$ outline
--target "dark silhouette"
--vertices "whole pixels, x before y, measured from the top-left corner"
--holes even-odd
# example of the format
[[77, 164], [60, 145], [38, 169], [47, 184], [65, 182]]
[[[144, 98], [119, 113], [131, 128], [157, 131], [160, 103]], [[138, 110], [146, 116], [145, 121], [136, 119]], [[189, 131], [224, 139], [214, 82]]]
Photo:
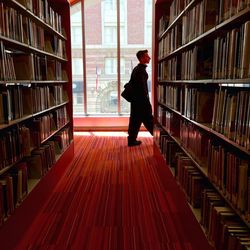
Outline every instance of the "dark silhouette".
[[146, 70], [147, 65], [150, 61], [151, 57], [148, 55], [148, 50], [139, 50], [136, 55], [140, 63], [133, 69], [130, 80], [132, 84], [133, 88], [133, 96], [131, 100], [131, 107], [129, 123], [128, 132], [128, 146], [133, 146], [140, 145], [142, 142], [137, 140], [137, 136], [140, 129], [141, 124], [143, 123], [147, 130], [153, 135], [153, 122], [152, 107], [149, 99], [147, 82], [148, 78], [148, 74]]

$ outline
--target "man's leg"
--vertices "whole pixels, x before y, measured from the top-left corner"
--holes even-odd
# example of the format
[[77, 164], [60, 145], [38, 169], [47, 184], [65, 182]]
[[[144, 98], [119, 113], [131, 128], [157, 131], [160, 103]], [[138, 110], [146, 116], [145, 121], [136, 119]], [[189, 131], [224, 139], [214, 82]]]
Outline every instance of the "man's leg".
[[132, 114], [131, 115], [129, 120], [128, 135], [128, 145], [131, 145], [135, 143], [136, 141], [137, 136], [141, 125], [141, 121], [140, 117], [136, 116], [138, 115]]

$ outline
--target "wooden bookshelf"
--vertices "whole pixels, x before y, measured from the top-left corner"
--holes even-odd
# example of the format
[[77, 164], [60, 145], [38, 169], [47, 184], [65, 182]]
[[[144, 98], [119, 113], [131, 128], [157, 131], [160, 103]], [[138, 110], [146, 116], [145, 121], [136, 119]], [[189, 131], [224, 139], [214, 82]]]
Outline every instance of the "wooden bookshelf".
[[[182, 185], [189, 201], [195, 204], [195, 199], [201, 199], [201, 222], [210, 243], [216, 249], [235, 249], [228, 239], [228, 235], [222, 235], [223, 240], [219, 240], [214, 232], [222, 228], [233, 238], [237, 239], [238, 247], [250, 246], [250, 242], [245, 239], [250, 236], [250, 91], [250, 61], [249, 57], [250, 47], [250, 1], [186, 0], [163, 0], [155, 2], [155, 22], [154, 47], [156, 52], [153, 57], [156, 61], [153, 74], [155, 85], [155, 119], [158, 125], [155, 132], [156, 142], [159, 146], [170, 167], [175, 168], [175, 174], [177, 181]], [[234, 223], [239, 230], [227, 231]], [[196, 187], [200, 191], [202, 197], [197, 196]], [[246, 235], [241, 234], [244, 230]]]
[[67, 0], [0, 0], [0, 220], [2, 225], [33, 189], [34, 185], [29, 186], [29, 182], [39, 184], [39, 180], [45, 176], [50, 169], [61, 163], [64, 159], [68, 161], [73, 155], [72, 145], [73, 139], [72, 83], [71, 60], [70, 27], [70, 7]]

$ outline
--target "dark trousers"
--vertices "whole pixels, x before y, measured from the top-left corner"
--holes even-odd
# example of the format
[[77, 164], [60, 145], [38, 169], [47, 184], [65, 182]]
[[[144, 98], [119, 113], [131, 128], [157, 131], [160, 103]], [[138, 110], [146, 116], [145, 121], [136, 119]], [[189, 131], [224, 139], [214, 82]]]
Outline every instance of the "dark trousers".
[[129, 122], [128, 133], [128, 139], [129, 141], [133, 141], [136, 140], [138, 134], [140, 129], [141, 124], [143, 123], [146, 129], [153, 135], [153, 122], [152, 107], [150, 103], [149, 102], [144, 105], [143, 105], [140, 103], [133, 103], [132, 101], [131, 105], [131, 109]]

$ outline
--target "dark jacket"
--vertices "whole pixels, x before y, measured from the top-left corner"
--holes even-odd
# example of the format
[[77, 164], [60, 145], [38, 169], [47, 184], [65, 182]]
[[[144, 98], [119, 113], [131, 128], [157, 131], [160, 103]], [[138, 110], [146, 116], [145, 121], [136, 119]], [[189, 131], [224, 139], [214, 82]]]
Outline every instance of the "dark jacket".
[[137, 103], [143, 106], [144, 104], [148, 104], [149, 102], [148, 87], [147, 83], [148, 77], [148, 73], [146, 72], [146, 68], [147, 66], [143, 64], [138, 64], [133, 70], [131, 75], [131, 79], [133, 86], [133, 101], [131, 102]]

